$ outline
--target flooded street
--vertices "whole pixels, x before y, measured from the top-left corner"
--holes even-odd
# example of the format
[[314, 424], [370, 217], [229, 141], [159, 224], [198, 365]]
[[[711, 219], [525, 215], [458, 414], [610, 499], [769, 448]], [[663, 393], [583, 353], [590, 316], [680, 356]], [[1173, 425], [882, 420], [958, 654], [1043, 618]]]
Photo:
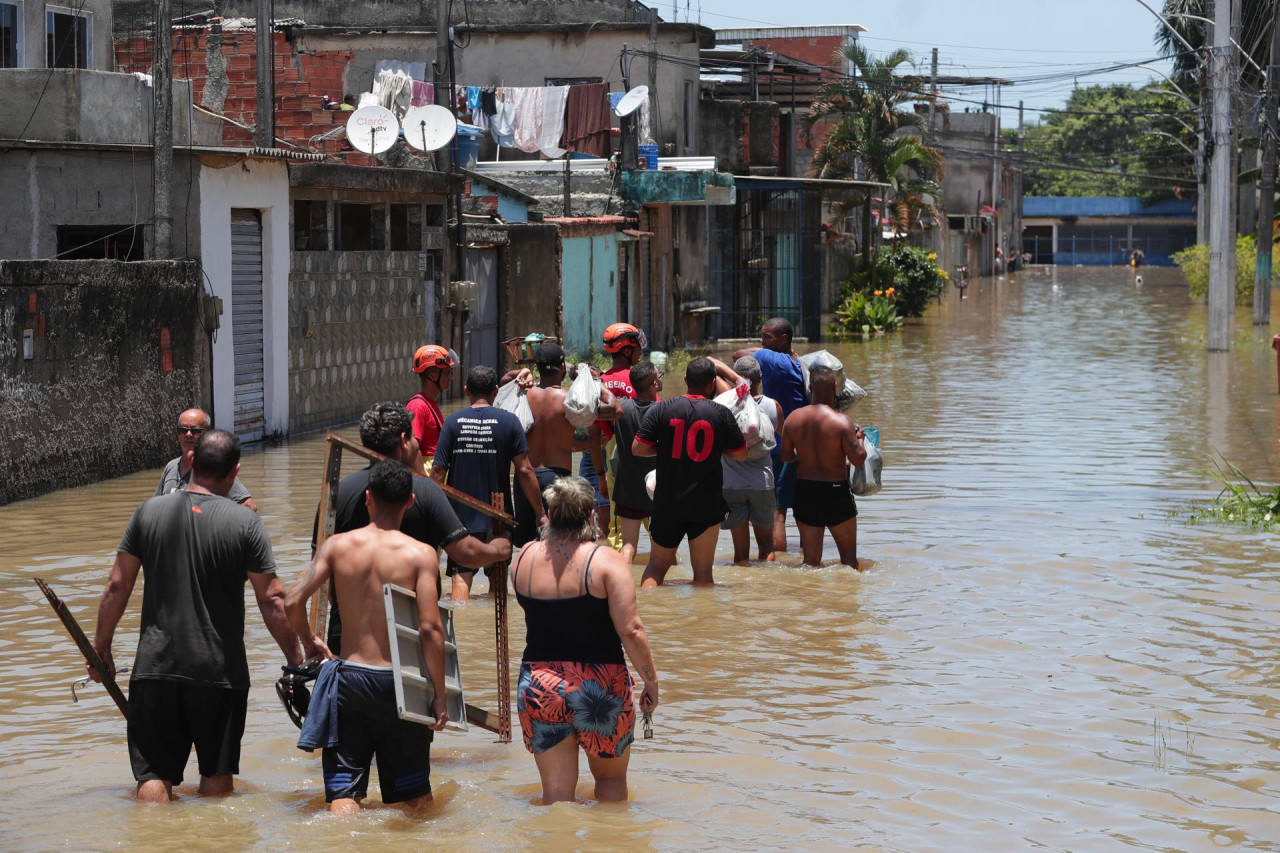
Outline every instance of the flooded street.
[[[732, 547], [722, 534], [714, 590], [692, 590], [686, 557], [670, 574], [677, 583], [639, 597], [663, 688], [653, 737], [633, 749], [630, 804], [535, 806], [539, 775], [519, 740], [504, 747], [480, 729], [436, 738], [432, 779], [437, 801], [424, 824], [395, 808], [375, 807], [353, 822], [324, 816], [319, 757], [301, 753], [273, 690], [279, 655], [249, 597], [250, 707], [238, 795], [219, 801], [189, 797], [170, 809], [135, 808], [122, 720], [100, 687], [73, 706], [68, 684], [84, 670], [79, 655], [30, 579], [46, 577], [91, 634], [114, 548], [135, 505], [155, 489], [156, 470], [0, 508], [0, 740], [7, 770], [0, 778], [0, 835], [5, 849], [323, 849], [409, 850], [428, 844], [491, 850], [1132, 850], [1280, 849], [1280, 658], [1277, 535], [1185, 523], [1176, 513], [1217, 491], [1199, 470], [1218, 452], [1263, 484], [1280, 481], [1280, 414], [1270, 330], [1255, 332], [1241, 310], [1233, 352], [1209, 357], [1202, 337], [1206, 308], [1190, 304], [1177, 271], [1149, 270], [1137, 288], [1126, 269], [1036, 269], [1001, 280], [975, 281], [962, 301], [955, 290], [901, 334], [832, 348], [871, 396], [850, 411], [856, 421], [881, 429], [885, 490], [860, 502], [860, 553], [870, 571], [800, 568], [794, 527], [791, 559], [777, 565], [728, 567]], [[260, 503], [286, 583], [306, 564], [324, 440], [313, 435], [246, 455], [241, 476]], [[467, 701], [494, 707], [492, 601], [484, 594], [457, 613]], [[133, 657], [141, 592], [137, 591], [114, 644], [118, 661]], [[517, 667], [525, 630], [513, 605], [512, 660]]]

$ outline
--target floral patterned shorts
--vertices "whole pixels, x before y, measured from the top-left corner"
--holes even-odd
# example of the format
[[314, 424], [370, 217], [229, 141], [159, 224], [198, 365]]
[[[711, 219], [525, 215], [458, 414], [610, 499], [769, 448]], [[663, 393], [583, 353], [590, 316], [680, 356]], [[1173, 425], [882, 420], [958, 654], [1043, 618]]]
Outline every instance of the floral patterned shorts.
[[625, 664], [610, 663], [600, 664], [563, 661], [549, 662], [525, 661], [521, 666], [517, 702], [525, 746], [532, 754], [545, 752], [571, 736], [575, 736], [579, 745], [591, 756], [601, 758], [621, 757], [633, 741], [635, 716], [631, 676]]

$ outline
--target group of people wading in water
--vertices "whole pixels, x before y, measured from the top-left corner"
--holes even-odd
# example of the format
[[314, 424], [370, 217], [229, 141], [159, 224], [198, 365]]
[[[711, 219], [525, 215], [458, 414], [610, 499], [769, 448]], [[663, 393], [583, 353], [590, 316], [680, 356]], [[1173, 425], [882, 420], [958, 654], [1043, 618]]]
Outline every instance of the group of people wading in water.
[[[763, 324], [760, 347], [736, 352], [733, 364], [697, 357], [685, 369], [686, 395], [662, 400], [663, 373], [644, 357], [645, 335], [630, 323], [611, 324], [602, 339], [613, 365], [601, 374], [594, 422], [582, 437], [566, 417], [566, 355], [556, 343], [541, 344], [533, 367], [499, 376], [487, 365], [471, 368], [463, 385], [470, 404], [446, 418], [438, 405], [458, 360], [453, 352], [433, 344], [419, 348], [411, 362], [422, 388], [407, 405], [379, 402], [362, 415], [361, 443], [387, 458], [341, 479], [334, 528], [288, 591], [279, 579], [268, 534], [250, 492], [239, 482], [240, 442], [193, 408], [177, 421], [181, 455], [167, 466], [155, 496], [141, 503], [124, 532], [100, 606], [93, 645], [114, 678], [111, 642], [140, 572], [145, 575], [139, 643], [129, 682], [128, 749], [139, 802], [169, 802], [196, 749], [200, 795], [229, 793], [238, 767], [250, 685], [245, 647], [244, 585], [250, 582], [266, 627], [285, 656], [286, 682], [299, 677], [304, 661], [324, 661], [305, 712], [299, 748], [321, 750], [326, 803], [334, 812], [357, 812], [366, 796], [375, 757], [383, 803], [429, 804], [432, 735], [447, 723], [439, 550], [445, 550], [454, 601], [467, 600], [476, 571], [512, 558], [511, 585], [525, 616], [527, 634], [516, 701], [525, 745], [535, 758], [546, 803], [575, 798], [582, 749], [600, 800], [623, 800], [637, 708], [627, 657], [642, 680], [638, 704], [647, 717], [659, 703], [658, 675], [641, 618], [632, 570], [642, 525], [648, 528], [651, 547], [640, 586], [661, 586], [687, 538], [694, 584], [710, 584], [719, 529], [732, 531], [735, 563], [748, 562], [752, 530], [762, 562], [786, 550], [785, 512], [793, 510], [805, 563], [820, 565], [824, 531], [830, 530], [843, 563], [856, 568], [856, 509], [846, 469], [866, 460], [862, 430], [835, 409], [836, 374], [821, 366], [805, 375], [791, 345], [791, 324], [777, 317]], [[432, 726], [399, 719], [382, 588], [389, 583], [415, 591], [423, 661], [434, 691]], [[744, 382], [779, 438], [771, 447], [749, 445], [732, 412], [711, 398]], [[515, 510], [515, 535], [494, 532], [489, 517], [448, 500], [441, 483], [488, 502], [499, 491]], [[308, 600], [326, 583], [334, 590], [327, 636], [317, 636], [308, 618]], [[494, 403], [501, 385], [518, 382], [532, 417], [532, 425]], [[571, 473], [574, 450], [583, 452], [578, 475]]]

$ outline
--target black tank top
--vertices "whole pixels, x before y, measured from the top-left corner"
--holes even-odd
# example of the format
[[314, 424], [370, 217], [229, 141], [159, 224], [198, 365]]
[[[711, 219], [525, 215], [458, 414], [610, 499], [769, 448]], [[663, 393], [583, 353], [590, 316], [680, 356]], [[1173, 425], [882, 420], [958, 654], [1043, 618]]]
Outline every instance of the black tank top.
[[521, 592], [518, 583], [519, 568], [527, 549], [517, 561], [512, 578], [517, 601], [524, 611], [526, 624], [526, 644], [523, 661], [570, 661], [584, 663], [625, 663], [621, 641], [613, 625], [607, 599], [591, 595], [588, 588], [590, 565], [599, 545], [589, 555], [583, 574], [582, 594], [572, 598], [539, 599]]

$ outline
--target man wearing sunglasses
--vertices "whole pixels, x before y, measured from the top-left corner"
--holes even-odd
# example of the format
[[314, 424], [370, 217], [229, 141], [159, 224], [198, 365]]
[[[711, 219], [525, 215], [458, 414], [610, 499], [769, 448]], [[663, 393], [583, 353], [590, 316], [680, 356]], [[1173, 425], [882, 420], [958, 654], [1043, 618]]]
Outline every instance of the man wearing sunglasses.
[[[187, 487], [191, 479], [192, 461], [196, 445], [201, 435], [212, 427], [211, 417], [206, 413], [196, 407], [185, 411], [178, 418], [177, 435], [181, 450], [180, 456], [170, 461], [164, 469], [161, 480], [156, 489], [155, 496], [161, 496]], [[227, 497], [256, 512], [258, 507], [250, 492], [236, 476]]]

